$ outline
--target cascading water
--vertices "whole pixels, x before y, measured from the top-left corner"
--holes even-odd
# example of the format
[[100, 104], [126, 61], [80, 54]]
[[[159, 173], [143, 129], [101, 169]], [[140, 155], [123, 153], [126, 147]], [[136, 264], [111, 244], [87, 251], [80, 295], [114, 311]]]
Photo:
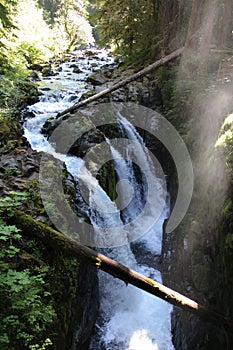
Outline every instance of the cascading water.
[[[89, 192], [89, 203], [85, 204], [90, 220], [97, 231], [103, 234], [97, 238], [105, 240], [105, 227], [124, 225], [130, 222], [143, 210], [148, 189], [142, 174], [135, 170], [132, 158], [140, 159], [140, 163], [151, 183], [153, 190], [159, 193], [163, 192], [161, 181], [155, 174], [149, 153], [144, 148], [139, 150], [127, 144], [123, 151], [119, 150], [112, 142], [106, 138], [114, 161], [115, 169], [119, 182], [117, 190], [118, 198], [114, 204], [98, 183], [98, 182], [86, 168], [83, 160], [74, 156], [67, 156], [57, 153], [40, 131], [45, 121], [79, 100], [81, 95], [86, 89], [86, 78], [92, 71], [92, 67], [100, 67], [107, 63], [112, 64], [112, 60], [102, 53], [98, 52], [99, 58], [83, 58], [79, 62], [82, 72], [74, 73], [72, 67], [73, 62], [68, 62], [61, 65], [56, 76], [40, 80], [43, 87], [43, 94], [38, 103], [28, 108], [27, 112], [32, 112], [34, 116], [26, 118], [24, 128], [25, 134], [33, 149], [50, 153], [55, 157], [65, 162], [68, 170], [77, 181], [83, 181]], [[123, 282], [100, 271], [99, 276], [100, 300], [100, 310], [94, 333], [89, 350], [174, 350], [171, 339], [170, 321], [171, 305], [131, 286], [126, 286]], [[161, 275], [151, 260], [143, 265], [137, 262], [137, 257], [133, 254], [130, 244], [122, 246], [104, 250], [105, 254], [133, 269], [151, 278], [161, 282]], [[137, 241], [138, 246], [143, 246], [143, 255], [146, 251], [157, 256], [161, 253], [162, 231], [162, 225], [169, 209], [165, 209], [157, 222], [142, 238]], [[143, 140], [135, 129], [119, 112], [119, 125], [124, 135], [131, 141], [143, 144]], [[105, 212], [102, 216], [90, 209], [94, 207], [98, 208], [98, 213]], [[126, 227], [124, 233], [128, 238], [130, 234]], [[125, 181], [131, 186], [125, 187]], [[129, 204], [130, 197], [133, 198]], [[140, 249], [137, 250], [140, 255]], [[127, 187], [129, 191], [125, 191]]]
[[[154, 298], [146, 293], [131, 286], [126, 286], [123, 282], [99, 272], [101, 302], [100, 307], [100, 315], [96, 325], [96, 333], [92, 340], [90, 350], [96, 350], [100, 349], [113, 350], [117, 349], [140, 350], [173, 349], [170, 331], [170, 313], [171, 307], [163, 301]], [[155, 191], [161, 190], [161, 180], [156, 178], [151, 160], [148, 153], [145, 148], [140, 148], [140, 152], [132, 147], [124, 148], [126, 160], [109, 142], [115, 165], [115, 169], [119, 180], [123, 178], [129, 181], [133, 188], [134, 198], [127, 210], [123, 210], [124, 214], [122, 218], [123, 222], [126, 223], [131, 220], [143, 210], [145, 193], [142, 189], [144, 185], [139, 183], [133, 167], [132, 158], [132, 152], [136, 153], [133, 158], [138, 158], [146, 173], [147, 177], [151, 177]], [[119, 261], [126, 266], [161, 282], [161, 273], [150, 266], [138, 264], [129, 244], [125, 246], [104, 250], [104, 253], [114, 259]], [[167, 213], [166, 209], [160, 219], [142, 239], [136, 242], [150, 245], [150, 252], [159, 255], [161, 251], [161, 241], [162, 225]], [[119, 121], [123, 133], [127, 135], [130, 140], [139, 142], [143, 145], [143, 140], [134, 127], [119, 113]], [[128, 201], [124, 194], [126, 188], [123, 182], [123, 189], [117, 192], [123, 195], [123, 208]], [[125, 233], [127, 236], [127, 227]], [[150, 244], [152, 239], [153, 245]]]

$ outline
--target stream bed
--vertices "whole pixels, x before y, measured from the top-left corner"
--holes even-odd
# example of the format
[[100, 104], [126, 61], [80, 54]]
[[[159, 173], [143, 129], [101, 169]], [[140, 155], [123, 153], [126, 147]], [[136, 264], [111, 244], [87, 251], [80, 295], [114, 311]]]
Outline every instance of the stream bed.
[[[132, 286], [128, 286], [123, 282], [99, 270], [100, 309], [89, 350], [173, 350], [170, 315], [172, 308], [169, 304]], [[41, 88], [42, 94], [38, 103], [28, 107], [24, 113], [24, 134], [34, 150], [46, 152], [66, 163], [67, 170], [72, 174], [77, 183], [81, 177], [86, 182], [86, 186], [89, 190], [89, 206], [94, 200], [90, 182], [98, 181], [89, 177], [84, 178], [79, 172], [80, 166], [85, 167], [84, 161], [80, 158], [73, 156], [65, 156], [57, 153], [45, 136], [41, 133], [41, 129], [47, 119], [55, 117], [60, 112], [78, 102], [82, 94], [93, 89], [93, 85], [88, 77], [94, 72], [103, 69], [114, 69], [114, 60], [105, 50], [95, 50], [91, 55], [79, 50], [72, 59], [55, 67], [53, 76], [41, 77], [38, 83]], [[169, 212], [169, 206], [166, 205], [159, 219], [149, 232], [135, 242], [118, 247], [101, 249], [101, 252], [134, 270], [162, 283], [161, 274], [158, 270], [162, 244], [162, 225]], [[143, 200], [146, 192], [143, 188], [142, 180], [139, 180], [131, 161], [124, 160], [124, 155], [119, 153], [107, 139], [112, 155], [115, 160], [115, 171], [119, 180], [124, 179], [132, 183], [135, 195], [134, 200], [127, 210], [116, 215], [114, 219], [126, 224], [130, 217], [137, 215], [142, 210]], [[124, 115], [119, 115], [119, 123], [128, 139], [143, 143], [142, 138], [130, 122], [124, 119]], [[161, 180], [156, 177], [156, 173], [148, 159], [148, 154], [141, 152], [137, 154], [152, 180], [156, 189], [161, 187]], [[89, 208], [87, 213], [93, 226], [98, 230], [106, 219], [97, 217]], [[104, 193], [106, 207], [115, 206], [114, 202]], [[142, 261], [140, 254], [143, 254], [143, 264], [139, 262]], [[133, 152], [127, 149], [128, 153]]]

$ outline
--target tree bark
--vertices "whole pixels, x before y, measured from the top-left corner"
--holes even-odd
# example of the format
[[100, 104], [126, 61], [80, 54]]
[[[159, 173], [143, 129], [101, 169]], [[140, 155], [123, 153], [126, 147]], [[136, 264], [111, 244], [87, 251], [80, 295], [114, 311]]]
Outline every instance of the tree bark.
[[201, 22], [202, 14], [203, 0], [193, 0], [192, 10], [190, 15], [188, 31], [187, 33], [185, 45], [185, 54], [190, 50], [195, 52], [198, 48], [198, 43], [199, 33]]
[[218, 1], [216, 0], [207, 0], [204, 9], [203, 19], [202, 21], [200, 37], [199, 58], [199, 66], [198, 73], [201, 78], [205, 73], [206, 75], [207, 71], [211, 42], [214, 25], [215, 18], [217, 14], [217, 9]]
[[222, 9], [220, 11], [216, 35], [217, 39], [217, 47], [220, 48], [225, 48], [227, 45], [228, 37], [230, 36], [232, 29], [232, 19], [233, 21], [232, 15], [233, 5], [232, 0], [224, 0]]
[[68, 113], [76, 111], [77, 109], [86, 105], [114, 91], [143, 76], [172, 60], [178, 57], [182, 54], [184, 48], [180, 48], [168, 55], [158, 60], [152, 64], [143, 69], [138, 72], [115, 84], [111, 87], [104, 90], [84, 100], [75, 104], [71, 107], [59, 113], [58, 112], [57, 118], [58, 118]]
[[204, 321], [209, 322], [216, 326], [224, 327], [226, 331], [233, 333], [233, 322], [222, 315], [210, 310], [194, 301], [175, 291], [135, 271], [130, 269], [123, 265], [89, 248], [78, 243], [70, 238], [35, 220], [31, 217], [17, 210], [12, 210], [9, 220], [9, 223], [13, 224], [22, 230], [22, 235], [40, 239], [44, 244], [53, 248], [60, 249], [64, 251], [78, 259], [82, 259], [113, 276], [122, 280], [127, 284], [131, 284], [141, 289], [170, 303], [171, 304], [194, 314]]
[[203, 78], [207, 73], [208, 64], [210, 51], [211, 47], [211, 43], [215, 21], [218, 11], [219, 0], [193, 0], [193, 4], [191, 13], [189, 21], [189, 26], [186, 38], [182, 60], [182, 65], [188, 72], [191, 68], [194, 76], [189, 78], [192, 79], [199, 80], [200, 84], [205, 81]]

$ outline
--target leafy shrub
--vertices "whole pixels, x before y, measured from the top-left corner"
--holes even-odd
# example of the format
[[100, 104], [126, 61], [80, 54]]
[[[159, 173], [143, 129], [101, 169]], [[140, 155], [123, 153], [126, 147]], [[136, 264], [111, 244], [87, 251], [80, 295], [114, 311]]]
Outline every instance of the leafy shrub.
[[[20, 230], [16, 226], [7, 224], [4, 219], [0, 219], [0, 243], [1, 247], [0, 256], [0, 297], [1, 301], [0, 312], [0, 350], [29, 349], [33, 350], [38, 349], [44, 349], [52, 343], [47, 336], [47, 327], [53, 322], [56, 315], [52, 302], [51, 295], [48, 289], [46, 282], [49, 269], [44, 263], [37, 258], [33, 257], [23, 250], [25, 243], [20, 234]], [[21, 204], [21, 200], [28, 198], [25, 193], [19, 194], [12, 192], [13, 199], [9, 197], [0, 200], [0, 214], [3, 209], [14, 207]]]

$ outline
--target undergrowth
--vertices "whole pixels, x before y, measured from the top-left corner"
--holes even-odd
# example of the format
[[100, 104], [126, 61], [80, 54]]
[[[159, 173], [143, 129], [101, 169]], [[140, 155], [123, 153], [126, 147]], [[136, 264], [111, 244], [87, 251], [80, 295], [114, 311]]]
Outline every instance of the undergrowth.
[[21, 205], [22, 200], [28, 199], [26, 193], [18, 193], [12, 192], [11, 196], [0, 200], [0, 235], [0, 243], [1, 247], [0, 256], [0, 297], [1, 301], [0, 324], [0, 346], [1, 350], [29, 349], [32, 350], [38, 349], [43, 350], [53, 343], [47, 335], [47, 328], [54, 320], [56, 315], [48, 285], [48, 277], [49, 267], [37, 258], [29, 254], [24, 250], [27, 244], [23, 238], [20, 231], [16, 226], [7, 224], [4, 218], [5, 215], [10, 216], [10, 208]]

